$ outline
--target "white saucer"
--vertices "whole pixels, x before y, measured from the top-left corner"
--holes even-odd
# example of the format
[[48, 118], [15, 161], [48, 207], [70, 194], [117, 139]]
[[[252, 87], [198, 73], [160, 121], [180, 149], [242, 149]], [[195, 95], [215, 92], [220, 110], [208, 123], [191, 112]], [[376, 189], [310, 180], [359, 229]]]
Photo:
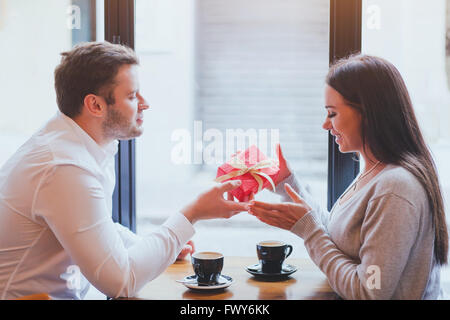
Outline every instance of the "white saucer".
[[182, 284], [191, 289], [198, 290], [212, 290], [223, 289], [228, 287], [235, 281], [230, 277], [225, 275], [221, 275], [219, 278], [219, 283], [215, 285], [199, 285], [196, 280], [196, 275], [192, 275], [184, 278]]

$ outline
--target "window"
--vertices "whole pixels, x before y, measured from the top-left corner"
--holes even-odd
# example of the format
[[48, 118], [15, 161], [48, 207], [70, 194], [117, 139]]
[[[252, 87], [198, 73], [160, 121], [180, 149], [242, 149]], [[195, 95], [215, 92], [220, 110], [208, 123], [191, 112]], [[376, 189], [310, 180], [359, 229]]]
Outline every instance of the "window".
[[[404, 78], [412, 99], [418, 121], [426, 141], [430, 148], [437, 166], [447, 212], [450, 207], [450, 170], [448, 164], [450, 160], [450, 96], [448, 76], [449, 49], [448, 34], [450, 28], [448, 16], [450, 1], [434, 1], [425, 3], [419, 0], [401, 0], [397, 1], [377, 0], [363, 0], [363, 52], [388, 59], [397, 67]], [[450, 269], [446, 268], [441, 274], [442, 281], [448, 283], [450, 279]], [[450, 220], [450, 216], [447, 214], [447, 224]]]
[[79, 0], [75, 1], [43, 0], [30, 2], [25, 0], [5, 0], [0, 2], [0, 40], [3, 45], [0, 54], [1, 67], [0, 78], [0, 88], [2, 88], [2, 115], [0, 119], [0, 144], [2, 148], [0, 155], [0, 166], [39, 128], [51, 117], [55, 114], [57, 109], [53, 75], [54, 69], [60, 61], [60, 53], [67, 50], [80, 41], [91, 41], [96, 39], [103, 40], [103, 1]]
[[[202, 191], [212, 185], [219, 165], [227, 160], [232, 153], [256, 143], [267, 156], [275, 157], [273, 145], [280, 140], [286, 157], [300, 178], [308, 184], [312, 193], [325, 207], [327, 199], [327, 163], [328, 135], [321, 127], [326, 115], [323, 106], [324, 79], [329, 66], [329, 1], [288, 0], [240, 1], [197, 0], [180, 3], [173, 0], [136, 0], [136, 51], [141, 60], [140, 85], [142, 93], [150, 103], [151, 109], [145, 113], [145, 132], [136, 142], [136, 170], [137, 232], [144, 234], [191, 201]], [[243, 213], [229, 220], [202, 221], [196, 225], [197, 233], [194, 238], [198, 250], [217, 250], [229, 255], [254, 255], [256, 241], [273, 238], [289, 241], [301, 252], [301, 239], [287, 232], [264, 225], [253, 217]], [[278, 201], [278, 197], [265, 190], [257, 198], [268, 201]]]
[[448, 209], [450, 198], [450, 172], [447, 164], [450, 160], [450, 128], [448, 124], [450, 117], [450, 93], [447, 78], [447, 68], [448, 54], [446, 49], [448, 45], [446, 32], [449, 28], [447, 16], [449, 1], [437, 1], [425, 4], [419, 0], [402, 0], [398, 1], [376, 0], [364, 0], [363, 5], [363, 26], [362, 49], [364, 53], [375, 55], [388, 59], [398, 68], [404, 79], [409, 90], [421, 129], [432, 152], [438, 169], [446, 203]]
[[446, 13], [447, 11], [446, 20], [446, 62], [447, 80], [448, 85], [450, 88], [450, 0], [446, 0]]
[[[0, 52], [0, 86], [2, 94], [0, 125], [0, 168], [9, 157], [36, 131], [46, 123], [57, 111], [56, 97], [53, 73], [61, 58], [60, 53], [71, 49], [73, 45], [83, 41], [104, 40], [104, 19], [103, 0], [78, 0], [74, 1], [50, 0], [29, 1], [25, 0], [2, 0], [0, 4], [0, 41], [2, 45]], [[105, 299], [103, 295], [92, 286], [86, 299]]]

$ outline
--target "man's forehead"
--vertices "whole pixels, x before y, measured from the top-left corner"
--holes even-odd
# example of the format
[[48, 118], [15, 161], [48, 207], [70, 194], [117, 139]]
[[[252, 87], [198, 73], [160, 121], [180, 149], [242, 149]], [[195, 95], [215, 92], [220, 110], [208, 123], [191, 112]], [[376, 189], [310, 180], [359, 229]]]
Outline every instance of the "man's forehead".
[[137, 87], [138, 85], [138, 67], [135, 65], [125, 65], [121, 67], [120, 67], [114, 81], [115, 82], [117, 86], [124, 86]]

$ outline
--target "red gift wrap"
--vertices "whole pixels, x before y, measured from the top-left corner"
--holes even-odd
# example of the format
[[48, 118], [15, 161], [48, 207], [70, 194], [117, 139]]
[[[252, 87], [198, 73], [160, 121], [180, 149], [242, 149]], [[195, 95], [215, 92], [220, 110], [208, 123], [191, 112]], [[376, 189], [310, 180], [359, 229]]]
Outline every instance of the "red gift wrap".
[[243, 183], [239, 187], [231, 191], [232, 195], [241, 202], [245, 201], [251, 194], [255, 194], [265, 188], [275, 189], [275, 183], [280, 171], [277, 161], [267, 158], [257, 147], [253, 145], [244, 152], [242, 152], [236, 155], [229, 161], [218, 168], [217, 175], [215, 181], [219, 182], [223, 182], [231, 180], [239, 180]]

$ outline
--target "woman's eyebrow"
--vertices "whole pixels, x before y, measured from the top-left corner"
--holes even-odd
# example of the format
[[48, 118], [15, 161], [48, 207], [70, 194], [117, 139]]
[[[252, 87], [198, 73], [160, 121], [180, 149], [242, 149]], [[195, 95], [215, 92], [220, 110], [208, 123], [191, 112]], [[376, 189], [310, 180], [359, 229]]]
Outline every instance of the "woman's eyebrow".
[[332, 106], [325, 106], [325, 109], [336, 109], [336, 107]]

